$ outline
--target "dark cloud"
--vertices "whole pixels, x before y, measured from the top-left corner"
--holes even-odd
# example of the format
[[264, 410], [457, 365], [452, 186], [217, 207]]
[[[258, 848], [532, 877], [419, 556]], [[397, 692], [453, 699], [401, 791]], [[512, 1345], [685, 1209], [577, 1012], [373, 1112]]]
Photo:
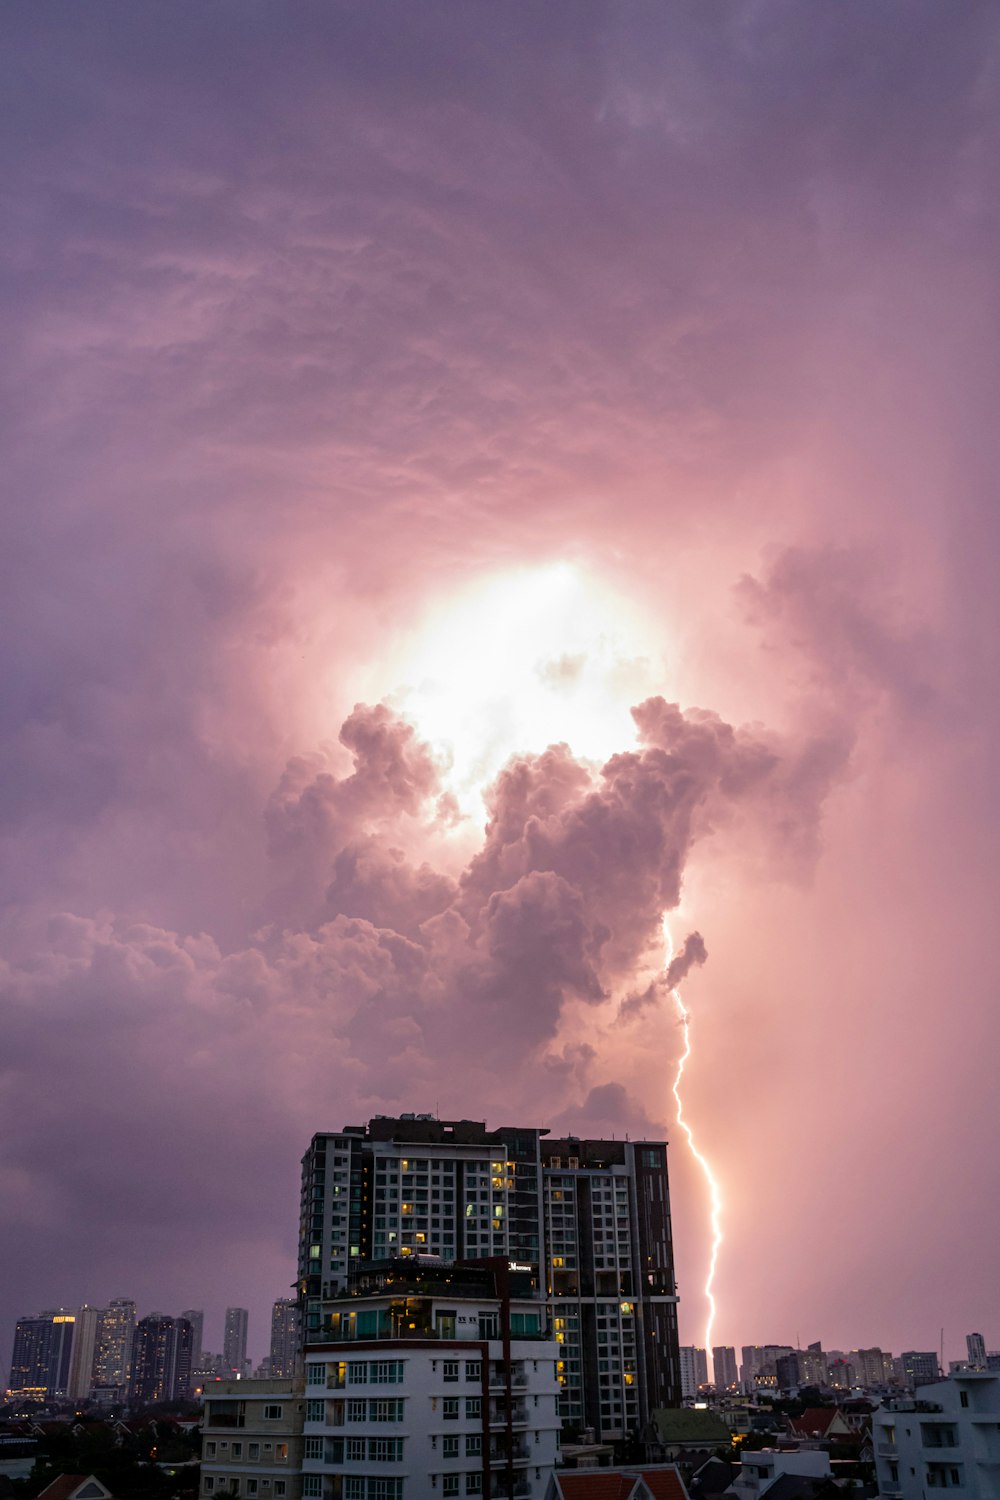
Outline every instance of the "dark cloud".
[[[764, 6], [303, 4], [296, 13], [232, 1], [158, 9], [112, 1], [4, 8], [5, 230], [0, 258], [4, 544], [0, 550], [0, 903], [3, 908], [0, 1175], [10, 1319], [29, 1305], [118, 1294], [265, 1302], [290, 1281], [298, 1156], [311, 1131], [378, 1108], [521, 1109], [638, 1130], [641, 1085], [574, 1028], [656, 969], [661, 914], [695, 891], [717, 974], [748, 1024], [720, 1029], [709, 1075], [718, 1098], [737, 1095], [746, 1048], [766, 1079], [780, 1044], [797, 1047], [768, 1099], [809, 1078], [803, 1114], [891, 1054], [893, 1098], [875, 1078], [848, 1121], [858, 1151], [934, 1091], [942, 1121], [966, 1119], [969, 1073], [994, 1054], [995, 979], [982, 955], [996, 855], [996, 228], [998, 14], [990, 1]], [[443, 771], [411, 726], [383, 706], [350, 709], [379, 661], [394, 659], [424, 606], [485, 571], [554, 556], [594, 561], [656, 625], [664, 692], [635, 709], [640, 742], [595, 771], [562, 746], [515, 758], [490, 789], [485, 837], [467, 856]], [[944, 986], [928, 979], [933, 924], [946, 924], [971, 971], [947, 977], [955, 1021], [924, 1080], [916, 1056]], [[761, 1216], [734, 1193], [734, 1240], [761, 1246], [759, 1287], [744, 1256], [741, 1285], [779, 1320]], [[782, 1023], [805, 995], [844, 1022], [814, 1058], [805, 1031]], [[877, 1254], [855, 1159], [830, 1163], [858, 1185], [856, 1217], [825, 1230]], [[901, 1212], [882, 1287], [861, 1263], [876, 1318], [914, 1235]], [[820, 870], [809, 909], [768, 909], [773, 876], [795, 887]], [[945, 1179], [967, 1143], [943, 1123], [927, 1180]], [[552, 642], [545, 678], [570, 685], [577, 665]], [[727, 1140], [735, 1182], [754, 1177], [740, 1138]], [[827, 1209], [809, 1185], [796, 1206], [804, 1223]], [[764, 916], [784, 934], [780, 976]], [[926, 1221], [924, 1181], [913, 1186], [913, 1219]], [[897, 995], [915, 1023], [900, 1047]]]

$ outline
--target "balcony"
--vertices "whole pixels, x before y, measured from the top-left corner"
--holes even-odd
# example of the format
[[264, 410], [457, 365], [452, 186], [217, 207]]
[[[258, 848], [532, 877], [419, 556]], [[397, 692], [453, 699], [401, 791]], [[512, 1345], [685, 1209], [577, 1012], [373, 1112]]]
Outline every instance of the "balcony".
[[[522, 1427], [528, 1425], [528, 1418], [527, 1409], [521, 1405], [514, 1405], [510, 1410], [510, 1424], [514, 1427]], [[508, 1408], [499, 1405], [490, 1413], [490, 1424], [491, 1428], [500, 1427], [506, 1427], [508, 1423]]]
[[[516, 1463], [528, 1462], [530, 1455], [530, 1451], [527, 1443], [522, 1439], [516, 1438], [511, 1445], [509, 1457]], [[507, 1445], [495, 1441], [490, 1444], [489, 1455], [489, 1461], [491, 1465], [498, 1464], [505, 1464], [508, 1460]]]

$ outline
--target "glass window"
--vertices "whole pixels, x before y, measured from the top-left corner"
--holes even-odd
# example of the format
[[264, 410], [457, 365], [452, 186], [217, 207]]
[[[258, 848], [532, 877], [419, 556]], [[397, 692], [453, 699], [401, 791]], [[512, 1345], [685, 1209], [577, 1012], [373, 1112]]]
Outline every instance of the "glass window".
[[366, 1455], [366, 1440], [363, 1438], [352, 1438], [347, 1440], [346, 1447], [346, 1460], [349, 1462], [364, 1462]]
[[480, 1434], [467, 1434], [465, 1440], [465, 1453], [467, 1457], [478, 1456], [482, 1454], [482, 1438]]
[[442, 1402], [442, 1417], [447, 1420], [458, 1419], [459, 1415], [459, 1400], [456, 1398], [444, 1398]]
[[324, 1365], [317, 1363], [312, 1363], [308, 1366], [307, 1377], [307, 1383], [310, 1385], [324, 1385], [326, 1382], [326, 1371]]
[[482, 1476], [481, 1472], [472, 1472], [465, 1475], [465, 1494], [482, 1494]]
[[303, 1476], [302, 1487], [302, 1494], [306, 1497], [321, 1497], [322, 1493], [322, 1475], [307, 1474]]
[[283, 1409], [281, 1405], [275, 1404], [266, 1404], [263, 1410], [263, 1416], [265, 1420], [280, 1420], [283, 1414]]
[[481, 1361], [466, 1361], [465, 1375], [466, 1381], [480, 1381], [482, 1373], [482, 1366]]
[[443, 1364], [443, 1379], [447, 1382], [454, 1382], [459, 1380], [459, 1365], [458, 1361], [445, 1361]]
[[457, 1475], [444, 1475], [442, 1481], [442, 1493], [446, 1496], [457, 1496], [460, 1492], [460, 1477]]
[[465, 1414], [467, 1419], [479, 1419], [481, 1416], [481, 1398], [476, 1397], [472, 1398], [466, 1398], [465, 1405]]

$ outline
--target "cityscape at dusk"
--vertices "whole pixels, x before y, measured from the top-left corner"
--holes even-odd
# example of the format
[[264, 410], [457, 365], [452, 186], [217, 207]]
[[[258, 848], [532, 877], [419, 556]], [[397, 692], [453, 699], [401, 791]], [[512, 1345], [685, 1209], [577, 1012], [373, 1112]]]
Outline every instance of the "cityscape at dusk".
[[[544, 1495], [567, 1433], [674, 1462], [680, 1449], [659, 1417], [711, 1387], [752, 1401], [807, 1390], [870, 1402], [842, 1416], [856, 1453], [903, 1500], [905, 1432], [879, 1433], [880, 1407], [952, 1372], [934, 1440], [961, 1446], [963, 1412], [991, 1411], [1000, 1342], [997, 1105], [998, 612], [1000, 10], [988, 0], [563, 0], [179, 0], [166, 7], [115, 0], [14, 2], [0, 16], [4, 160], [0, 799], [0, 1368], [18, 1400], [94, 1402], [101, 1411], [213, 1397], [224, 1427], [232, 1382], [265, 1381], [248, 1409], [305, 1465], [301, 1489], [235, 1490], [250, 1500], [405, 1500], [394, 1478], [335, 1465], [402, 1463], [403, 1435], [330, 1436], [318, 1424], [351, 1419], [341, 1355], [351, 1339], [478, 1339], [482, 1355], [449, 1359], [462, 1396], [437, 1392], [437, 1354], [367, 1356], [365, 1421], [391, 1421], [427, 1398], [461, 1414], [462, 1493], [489, 1493], [490, 1419], [509, 1425], [500, 1495]], [[220, 1447], [197, 1500], [230, 1493]], [[961, 1466], [925, 1470], [924, 1484], [965, 1485]], [[424, 1469], [453, 1444], [405, 1449]], [[68, 1490], [47, 1500], [134, 1500]], [[514, 1406], [536, 1425], [514, 1442]]]

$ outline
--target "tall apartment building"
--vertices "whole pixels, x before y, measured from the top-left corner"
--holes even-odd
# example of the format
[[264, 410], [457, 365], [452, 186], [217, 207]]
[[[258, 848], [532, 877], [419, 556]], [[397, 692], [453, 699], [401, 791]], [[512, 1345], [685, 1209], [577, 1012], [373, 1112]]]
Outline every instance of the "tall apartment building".
[[891, 1383], [895, 1376], [895, 1362], [891, 1353], [886, 1353], [878, 1346], [850, 1351], [850, 1361], [854, 1368], [855, 1379], [863, 1388], [868, 1389]]
[[226, 1308], [224, 1331], [223, 1356], [226, 1367], [235, 1374], [242, 1375], [245, 1371], [248, 1329], [248, 1309], [237, 1307]]
[[191, 1327], [191, 1358], [192, 1370], [200, 1367], [203, 1351], [203, 1338], [204, 1312], [200, 1309], [187, 1309], [180, 1312], [179, 1317], [189, 1323]]
[[76, 1312], [68, 1387], [68, 1396], [74, 1400], [83, 1400], [89, 1396], [94, 1384], [94, 1370], [97, 1348], [97, 1338], [104, 1310], [84, 1304]]
[[290, 1378], [297, 1374], [300, 1364], [299, 1315], [297, 1301], [290, 1299], [279, 1299], [274, 1302], [272, 1310], [270, 1352], [270, 1373], [273, 1378]]
[[692, 1399], [697, 1395], [700, 1388], [708, 1384], [707, 1352], [704, 1348], [692, 1346], [680, 1346], [679, 1351], [680, 1382], [682, 1399]]
[[489, 1130], [479, 1121], [440, 1121], [430, 1116], [402, 1116], [315, 1135], [303, 1161], [299, 1266], [304, 1341], [310, 1344], [321, 1327], [325, 1305], [350, 1287], [366, 1263], [396, 1256], [434, 1255], [448, 1261], [501, 1256], [536, 1269], [553, 1309], [553, 1330], [560, 1345], [560, 1417], [609, 1439], [633, 1432], [658, 1407], [678, 1404], [680, 1386], [666, 1144], [546, 1138], [547, 1130], [511, 1127]]
[[136, 1325], [136, 1303], [129, 1298], [115, 1298], [102, 1312], [97, 1333], [93, 1379], [94, 1387], [106, 1392], [111, 1399], [123, 1399], [130, 1379], [132, 1348]]
[[8, 1389], [12, 1394], [42, 1400], [52, 1400], [68, 1395], [75, 1316], [64, 1309], [44, 1311], [33, 1317], [17, 1320]]
[[903, 1384], [912, 1390], [937, 1382], [940, 1377], [939, 1355], [934, 1351], [904, 1351], [900, 1357], [899, 1375]]
[[738, 1388], [739, 1380], [735, 1346], [713, 1346], [712, 1353], [714, 1386], [719, 1390], [734, 1390]]
[[746, 1391], [751, 1392], [755, 1389], [775, 1389], [777, 1384], [777, 1361], [779, 1357], [790, 1355], [794, 1352], [791, 1346], [766, 1345], [764, 1346], [742, 1346], [741, 1380]]
[[547, 1491], [558, 1452], [559, 1348], [548, 1325], [546, 1299], [540, 1294], [535, 1271], [502, 1258], [458, 1263], [414, 1257], [372, 1264], [351, 1286], [330, 1302], [322, 1338], [306, 1348], [306, 1404], [303, 1500], [424, 1500], [432, 1495], [542, 1498]]
[[135, 1333], [128, 1400], [135, 1405], [147, 1405], [178, 1398], [189, 1393], [191, 1373], [191, 1325], [184, 1319], [153, 1313], [138, 1321]]
[[987, 1353], [985, 1339], [981, 1333], [970, 1333], [966, 1337], [968, 1365], [975, 1370], [987, 1370]]

